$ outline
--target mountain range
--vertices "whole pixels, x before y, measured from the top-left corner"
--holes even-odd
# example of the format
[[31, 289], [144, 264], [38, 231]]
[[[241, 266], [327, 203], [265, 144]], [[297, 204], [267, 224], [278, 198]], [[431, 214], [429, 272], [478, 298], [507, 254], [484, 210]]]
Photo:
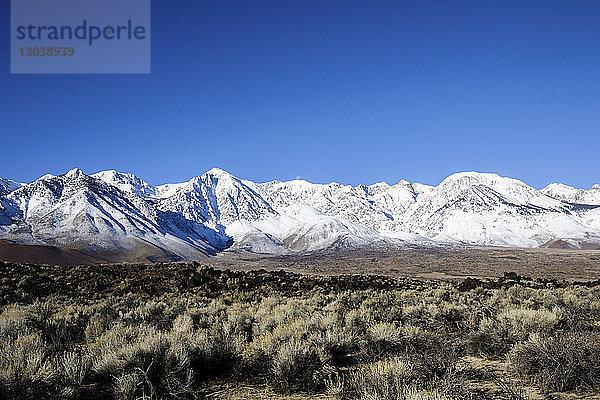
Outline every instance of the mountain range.
[[437, 186], [402, 181], [392, 185], [383, 182], [371, 185], [314, 184], [303, 180], [258, 183], [238, 178], [220, 169], [213, 169], [184, 183], [154, 186], [131, 174], [109, 171], [88, 175], [76, 168], [61, 176], [46, 175], [31, 183], [23, 184], [0, 178], [0, 238], [7, 242], [75, 250], [97, 259], [109, 261], [139, 261], [192, 260], [214, 255], [226, 250], [278, 254], [365, 247], [474, 245], [478, 246], [600, 248], [600, 185], [585, 191], [554, 182], [539, 191], [518, 180], [489, 173], [464, 172], [451, 175]]

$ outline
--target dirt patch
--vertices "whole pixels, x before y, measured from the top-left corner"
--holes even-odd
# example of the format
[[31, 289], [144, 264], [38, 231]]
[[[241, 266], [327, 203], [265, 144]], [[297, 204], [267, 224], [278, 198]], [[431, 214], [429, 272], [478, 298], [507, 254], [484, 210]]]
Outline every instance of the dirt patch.
[[422, 279], [461, 280], [467, 277], [486, 278], [501, 278], [505, 272], [514, 272], [520, 275], [534, 278], [585, 281], [594, 280], [600, 278], [600, 251], [596, 250], [528, 249], [496, 248], [420, 248], [416, 248], [363, 251], [344, 251], [283, 256], [274, 256], [225, 252], [204, 262], [218, 269], [248, 270], [262, 268], [269, 270], [282, 269], [299, 273], [332, 275], [341, 274], [378, 274], [396, 277], [409, 277]]
[[49, 246], [26, 245], [0, 239], [0, 260], [16, 263], [51, 264], [67, 266], [82, 265], [98, 265], [107, 261], [92, 257], [78, 250], [65, 249]]

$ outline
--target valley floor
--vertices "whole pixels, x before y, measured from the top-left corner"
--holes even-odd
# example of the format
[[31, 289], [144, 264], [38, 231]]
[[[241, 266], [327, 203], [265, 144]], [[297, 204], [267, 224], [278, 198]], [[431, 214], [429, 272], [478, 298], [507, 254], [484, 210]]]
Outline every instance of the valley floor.
[[279, 269], [307, 274], [375, 274], [396, 277], [409, 277], [423, 279], [459, 280], [467, 277], [490, 278], [501, 277], [506, 271], [533, 278], [586, 281], [600, 279], [600, 250], [564, 250], [560, 249], [484, 247], [406, 247], [408, 248], [364, 249], [279, 256], [263, 255], [247, 253], [224, 252], [203, 262], [216, 268], [224, 268], [236, 270], [249, 270], [258, 268]]
[[[340, 254], [337, 264], [324, 271], [309, 268], [310, 264], [327, 268], [309, 255], [290, 265], [281, 265], [276, 257], [265, 258], [236, 254], [236, 272], [224, 268], [234, 259], [231, 254], [217, 259], [219, 269], [195, 263], [130, 264], [69, 267], [0, 263], [0, 399], [84, 399], [88, 400], [189, 399], [377, 400], [492, 399], [600, 399], [600, 281], [590, 281], [595, 253], [556, 252], [556, 260], [545, 259], [558, 265], [569, 257], [582, 257], [592, 265], [579, 276], [588, 282], [567, 282], [542, 274], [529, 279], [512, 272], [516, 264], [506, 262], [533, 257], [541, 263], [545, 252], [530, 251], [521, 254], [502, 249], [492, 249], [485, 257], [501, 260], [499, 278], [461, 279], [461, 273], [449, 274], [454, 280], [402, 278], [369, 274], [339, 275], [342, 265], [352, 271], [375, 272], [367, 260], [377, 257], [371, 253], [359, 259]], [[482, 255], [465, 248], [461, 267]], [[307, 275], [283, 271], [280, 267], [313, 272]], [[428, 272], [446, 273], [445, 262]], [[267, 269], [241, 271], [260, 265]], [[402, 258], [398, 253], [384, 262]], [[421, 260], [434, 256], [424, 253]]]

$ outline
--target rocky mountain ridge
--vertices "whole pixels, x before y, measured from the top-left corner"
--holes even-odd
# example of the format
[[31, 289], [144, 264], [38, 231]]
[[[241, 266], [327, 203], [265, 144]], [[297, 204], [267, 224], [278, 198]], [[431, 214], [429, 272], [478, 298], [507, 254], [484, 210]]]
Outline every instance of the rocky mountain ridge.
[[469, 245], [484, 246], [593, 248], [600, 247], [600, 186], [596, 185], [589, 190], [576, 189], [560, 184], [552, 184], [539, 191], [518, 180], [487, 173], [465, 172], [451, 175], [436, 187], [405, 181], [392, 185], [383, 182], [372, 185], [315, 184], [300, 180], [258, 183], [238, 178], [220, 169], [213, 169], [184, 183], [152, 186], [135, 175], [106, 170], [89, 176], [75, 168], [61, 176], [46, 175], [35, 181], [24, 185], [5, 179], [0, 180], [0, 238], [24, 244], [47, 245], [83, 251], [91, 256], [112, 261], [130, 260], [189, 260], [217, 254], [225, 249], [277, 254], [366, 246], [428, 246]]

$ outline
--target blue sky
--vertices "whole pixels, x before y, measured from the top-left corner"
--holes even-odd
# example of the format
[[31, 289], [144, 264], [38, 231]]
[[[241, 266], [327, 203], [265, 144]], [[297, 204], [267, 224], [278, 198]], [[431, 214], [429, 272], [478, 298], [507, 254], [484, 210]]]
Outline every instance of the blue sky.
[[372, 183], [384, 180], [393, 184], [401, 178], [435, 185], [452, 172], [474, 170], [515, 177], [539, 188], [554, 180], [585, 188], [600, 182], [600, 1], [537, 1], [255, 1], [153, 0], [152, 19], [152, 73], [148, 75], [9, 75], [9, 2], [1, 4], [0, 108], [1, 150], [0, 176], [28, 182], [46, 173], [60, 174], [76, 166], [89, 173], [110, 168], [134, 173], [154, 184], [186, 180], [215, 166], [242, 177], [258, 181], [301, 177], [314, 182]]

